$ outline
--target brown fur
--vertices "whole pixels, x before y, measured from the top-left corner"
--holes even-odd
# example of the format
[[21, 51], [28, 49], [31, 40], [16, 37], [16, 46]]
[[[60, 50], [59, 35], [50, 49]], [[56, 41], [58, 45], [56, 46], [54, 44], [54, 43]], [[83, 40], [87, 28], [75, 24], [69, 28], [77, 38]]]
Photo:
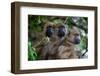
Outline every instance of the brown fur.
[[77, 27], [73, 27], [70, 31], [70, 34], [65, 38], [67, 39], [65, 39], [63, 44], [59, 46], [58, 51], [58, 56], [57, 57], [61, 59], [77, 59], [78, 57], [76, 47], [74, 43], [74, 34], [79, 34], [79, 31]]
[[69, 42], [68, 42], [64, 45], [59, 46], [58, 51], [57, 57], [61, 59], [71, 59], [78, 58], [77, 54], [75, 50], [75, 45]]

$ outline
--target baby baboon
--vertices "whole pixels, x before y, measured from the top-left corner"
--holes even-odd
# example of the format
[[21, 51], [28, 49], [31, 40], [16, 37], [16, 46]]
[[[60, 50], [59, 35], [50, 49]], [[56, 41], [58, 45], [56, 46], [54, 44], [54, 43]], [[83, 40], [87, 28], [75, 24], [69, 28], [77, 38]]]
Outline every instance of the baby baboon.
[[80, 43], [80, 33], [78, 28], [76, 27], [72, 27], [72, 28], [67, 36], [63, 42], [63, 44], [59, 46], [58, 51], [58, 55], [57, 53], [58, 57], [58, 58], [63, 59], [71, 59], [78, 58], [79, 57], [77, 53], [78, 49], [77, 50], [76, 45]]
[[49, 38], [49, 42], [46, 44], [42, 50], [41, 57], [40, 58], [44, 60], [52, 59], [56, 59], [57, 58], [57, 54], [56, 56], [59, 46], [68, 33], [66, 32], [68, 32], [66, 26], [65, 25], [60, 23], [58, 24], [47, 23], [45, 26], [46, 26], [44, 29], [44, 34]]

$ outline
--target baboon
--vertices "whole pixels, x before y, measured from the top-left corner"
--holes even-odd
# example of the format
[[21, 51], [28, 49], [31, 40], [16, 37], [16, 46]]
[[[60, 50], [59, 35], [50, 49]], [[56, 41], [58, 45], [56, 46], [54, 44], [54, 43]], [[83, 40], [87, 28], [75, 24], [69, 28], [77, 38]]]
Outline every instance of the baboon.
[[76, 27], [72, 27], [72, 28], [68, 33], [68, 27], [65, 27], [67, 26], [61, 23], [57, 24], [54, 24], [50, 22], [48, 24], [47, 22], [44, 26], [44, 30], [43, 33], [48, 40], [49, 41], [44, 41], [44, 43], [42, 43], [42, 47], [40, 48], [42, 48], [40, 52], [40, 59], [43, 60], [58, 59], [72, 59], [77, 58], [79, 57], [77, 53], [77, 50], [76, 45], [80, 43], [80, 33], [78, 28]]
[[80, 43], [80, 33], [78, 28], [74, 26], [75, 27], [71, 27], [73, 28], [69, 31], [69, 33], [64, 40], [62, 45], [59, 46], [57, 53], [58, 56], [57, 57], [61, 59], [74, 59], [79, 58], [78, 53], [76, 53], [80, 50], [77, 48], [76, 49], [76, 45]]
[[44, 28], [44, 32], [45, 36], [49, 38], [49, 42], [43, 47], [42, 52], [40, 58], [44, 60], [53, 59], [57, 59], [57, 57], [56, 56], [58, 55], [56, 55], [58, 50], [59, 46], [68, 33], [68, 31], [66, 27], [67, 26], [61, 23], [57, 24], [49, 23], [51, 22], [47, 23], [46, 23]]

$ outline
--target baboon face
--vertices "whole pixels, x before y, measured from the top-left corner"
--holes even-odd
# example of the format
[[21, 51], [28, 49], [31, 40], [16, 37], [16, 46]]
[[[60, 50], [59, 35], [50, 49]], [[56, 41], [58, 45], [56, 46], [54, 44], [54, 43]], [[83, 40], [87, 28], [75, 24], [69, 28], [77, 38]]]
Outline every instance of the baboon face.
[[73, 27], [70, 32], [69, 35], [68, 39], [70, 39], [68, 40], [75, 44], [79, 44], [80, 42], [80, 33], [78, 28], [77, 27]]
[[48, 25], [45, 29], [45, 35], [50, 38], [55, 38], [56, 39], [65, 37], [66, 34], [67, 36], [67, 27], [66, 29], [65, 25], [61, 24], [57, 25], [48, 24]]

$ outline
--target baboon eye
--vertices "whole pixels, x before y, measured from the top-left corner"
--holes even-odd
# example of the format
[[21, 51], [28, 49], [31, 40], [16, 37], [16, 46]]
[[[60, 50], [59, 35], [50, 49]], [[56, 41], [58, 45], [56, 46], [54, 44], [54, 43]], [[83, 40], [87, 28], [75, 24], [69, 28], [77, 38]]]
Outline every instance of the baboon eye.
[[66, 31], [65, 32], [65, 27], [64, 26], [60, 26], [58, 31], [58, 35], [59, 37], [63, 37], [64, 36]]
[[79, 36], [79, 34], [74, 34], [75, 36]]
[[46, 36], [51, 37], [53, 33], [53, 27], [52, 26], [48, 26], [46, 30]]

